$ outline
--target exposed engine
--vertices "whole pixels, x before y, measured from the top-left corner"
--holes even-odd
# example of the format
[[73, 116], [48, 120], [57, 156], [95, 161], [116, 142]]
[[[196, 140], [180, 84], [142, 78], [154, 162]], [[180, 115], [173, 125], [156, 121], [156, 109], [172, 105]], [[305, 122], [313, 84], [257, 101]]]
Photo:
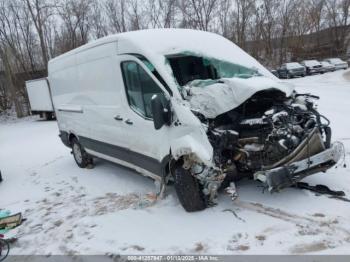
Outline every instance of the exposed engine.
[[312, 134], [317, 134], [320, 138], [315, 148], [315, 140], [313, 147], [309, 148], [314, 154], [330, 146], [330, 131], [328, 119], [318, 113], [315, 107], [314, 100], [319, 98], [308, 94], [293, 94], [293, 96], [287, 98], [281, 91], [275, 90], [266, 90], [257, 93], [237, 108], [219, 116], [212, 120], [206, 120], [208, 125], [208, 137], [214, 149], [214, 160], [216, 164], [220, 169], [225, 171], [228, 175], [236, 177], [244, 175], [252, 175], [255, 171], [267, 169], [281, 165], [284, 159], [292, 154], [302, 142], [309, 140]]
[[314, 102], [318, 97], [308, 94], [297, 94], [294, 90], [293, 86], [282, 82], [278, 82], [255, 71], [238, 69], [236, 64], [228, 67], [227, 62], [214, 60], [195, 56], [175, 56], [170, 58], [170, 63], [178, 83], [182, 86], [181, 95], [187, 102], [194, 115], [201, 121], [202, 125], [201, 131], [205, 130], [211, 147], [205, 142], [205, 152], [213, 150], [213, 161], [208, 162], [208, 154], [201, 160], [197, 152], [203, 148], [197, 148], [189, 153], [182, 156], [182, 167], [190, 171], [191, 175], [198, 179], [202, 192], [209, 203], [213, 203], [218, 190], [221, 186], [234, 200], [237, 195], [235, 188], [234, 181], [242, 177], [251, 177], [261, 182], [271, 192], [277, 192], [284, 188], [295, 185], [305, 177], [318, 172], [324, 172], [336, 164], [344, 153], [342, 143], [331, 143], [331, 131], [328, 119], [318, 113]]

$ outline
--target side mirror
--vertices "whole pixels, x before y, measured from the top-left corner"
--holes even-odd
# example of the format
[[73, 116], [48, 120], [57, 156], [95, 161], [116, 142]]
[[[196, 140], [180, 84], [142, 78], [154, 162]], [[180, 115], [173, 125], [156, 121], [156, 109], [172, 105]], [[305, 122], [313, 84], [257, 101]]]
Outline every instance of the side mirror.
[[161, 97], [158, 95], [154, 95], [151, 100], [151, 107], [153, 118], [154, 126], [156, 130], [160, 129], [163, 125], [170, 125], [171, 115], [170, 106], [168, 102], [168, 104], [164, 106]]

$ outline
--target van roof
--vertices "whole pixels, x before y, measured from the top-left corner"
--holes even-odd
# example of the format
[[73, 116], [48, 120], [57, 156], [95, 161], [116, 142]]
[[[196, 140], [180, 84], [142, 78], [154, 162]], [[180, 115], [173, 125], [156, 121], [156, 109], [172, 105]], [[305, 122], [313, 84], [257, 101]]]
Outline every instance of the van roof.
[[275, 78], [274, 76], [258, 62], [240, 48], [230, 41], [219, 35], [213, 33], [202, 31], [187, 29], [149, 29], [115, 34], [98, 39], [50, 60], [49, 65], [60, 59], [106, 43], [117, 42], [117, 53], [122, 54], [135, 53], [143, 55], [149, 59], [155, 64], [165, 63], [165, 55], [184, 53], [188, 52], [208, 57], [212, 57], [245, 66], [250, 68], [253, 67], [257, 69], [264, 75]]

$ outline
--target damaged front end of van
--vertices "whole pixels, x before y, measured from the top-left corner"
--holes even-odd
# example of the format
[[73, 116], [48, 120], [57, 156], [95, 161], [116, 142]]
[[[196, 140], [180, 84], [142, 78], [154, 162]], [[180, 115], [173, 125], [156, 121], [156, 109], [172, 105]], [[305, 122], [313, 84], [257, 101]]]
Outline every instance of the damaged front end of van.
[[[343, 153], [343, 146], [339, 142], [331, 143], [331, 134], [330, 121], [317, 110], [316, 101], [319, 97], [309, 94], [299, 94], [295, 92], [293, 86], [287, 85], [253, 71], [231, 77], [210, 77], [213, 79], [196, 79], [186, 82], [182, 87], [182, 95], [185, 103], [176, 101], [172, 102], [174, 113], [174, 126], [182, 127], [174, 130], [176, 134], [172, 139], [171, 151], [174, 159], [181, 162], [180, 168], [188, 172], [199, 181], [202, 196], [209, 205], [214, 203], [219, 189], [223, 188], [235, 198], [236, 194], [234, 182], [244, 177], [248, 177], [262, 182], [265, 187], [271, 192], [277, 192], [284, 188], [291, 186], [305, 177], [318, 172], [323, 172], [335, 165]], [[218, 69], [212, 68], [212, 72]], [[186, 107], [191, 114], [187, 113]]]

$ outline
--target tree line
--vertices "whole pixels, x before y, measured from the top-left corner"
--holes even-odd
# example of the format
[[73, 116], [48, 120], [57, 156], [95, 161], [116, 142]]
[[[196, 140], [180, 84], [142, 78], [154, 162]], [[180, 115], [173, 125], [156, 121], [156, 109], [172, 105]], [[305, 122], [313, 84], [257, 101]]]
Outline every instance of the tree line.
[[0, 112], [10, 107], [15, 106], [18, 117], [28, 114], [28, 101], [24, 86], [24, 80], [39, 76], [44, 76], [47, 71], [47, 62], [52, 58], [84, 44], [91, 40], [103, 37], [110, 34], [149, 28], [189, 28], [214, 32], [222, 35], [249, 52], [266, 65], [274, 66], [290, 58], [291, 50], [305, 50], [309, 40], [303, 36], [310, 34], [315, 34], [317, 43], [322, 43], [322, 37], [319, 33], [328, 28], [333, 28], [331, 38], [333, 49], [343, 56], [349, 42], [350, 0], [0, 0]]

